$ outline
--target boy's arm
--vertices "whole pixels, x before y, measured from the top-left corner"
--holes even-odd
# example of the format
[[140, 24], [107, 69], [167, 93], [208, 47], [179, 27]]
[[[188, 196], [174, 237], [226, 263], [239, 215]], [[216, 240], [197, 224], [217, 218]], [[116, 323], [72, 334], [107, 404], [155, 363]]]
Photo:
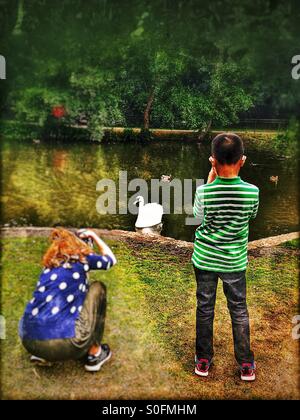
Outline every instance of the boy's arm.
[[[202, 190], [197, 189], [196, 191], [193, 208], [193, 214], [195, 218], [197, 218], [202, 221], [203, 217], [204, 210], [201, 204], [200, 196], [202, 195], [203, 198], [203, 194]], [[217, 174], [214, 164], [213, 166], [213, 158], [209, 159], [212, 165], [211, 169], [208, 176], [207, 183], [208, 184], [209, 184], [216, 180]]]
[[258, 192], [257, 199], [255, 204], [254, 204], [252, 213], [250, 218], [253, 219], [255, 219], [257, 215], [259, 206], [259, 190]]
[[193, 214], [195, 218], [202, 219], [203, 215], [203, 208], [201, 204], [201, 202], [199, 196], [199, 191], [197, 188], [195, 195], [194, 203], [193, 208]]

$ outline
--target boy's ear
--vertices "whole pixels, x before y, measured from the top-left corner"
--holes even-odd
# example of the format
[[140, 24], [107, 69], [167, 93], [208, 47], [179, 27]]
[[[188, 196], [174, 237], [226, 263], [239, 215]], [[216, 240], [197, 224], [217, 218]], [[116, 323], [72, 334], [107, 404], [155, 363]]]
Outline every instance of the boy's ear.
[[245, 162], [246, 162], [247, 156], [243, 155], [241, 159], [241, 167], [244, 166]]

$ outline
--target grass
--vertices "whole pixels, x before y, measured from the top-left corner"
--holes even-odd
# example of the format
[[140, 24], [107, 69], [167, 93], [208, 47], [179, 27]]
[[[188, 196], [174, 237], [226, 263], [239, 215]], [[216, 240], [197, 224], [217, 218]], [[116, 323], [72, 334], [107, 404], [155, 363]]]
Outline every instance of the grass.
[[55, 399], [148, 399], [152, 398], [217, 399], [256, 399], [269, 398], [294, 399], [299, 398], [297, 383], [298, 345], [291, 337], [292, 319], [297, 312], [298, 252], [287, 247], [283, 253], [251, 260], [248, 272], [248, 300], [252, 332], [252, 344], [258, 365], [258, 378], [255, 384], [240, 383], [234, 359], [230, 321], [220, 283], [218, 290], [215, 326], [215, 364], [208, 379], [196, 378], [193, 373], [195, 315], [195, 289], [193, 273], [188, 256], [148, 245], [143, 246], [118, 242], [111, 243], [118, 257], [119, 264], [108, 273], [94, 272], [91, 279], [103, 281], [108, 287], [109, 302], [105, 338], [110, 344], [114, 353], [112, 360], [98, 374], [90, 374], [84, 371], [81, 362], [56, 363], [52, 368], [33, 368], [19, 340], [17, 330], [18, 322], [35, 286], [40, 270], [40, 260], [47, 244], [47, 240], [30, 238], [24, 239], [11, 238], [3, 240], [2, 259], [2, 306], [1, 313], [6, 319], [7, 338], [2, 341], [1, 374], [2, 399]]
[[285, 243], [283, 246], [287, 248], [294, 249], [299, 249], [300, 247], [300, 239], [298, 238], [293, 240], [292, 240]]

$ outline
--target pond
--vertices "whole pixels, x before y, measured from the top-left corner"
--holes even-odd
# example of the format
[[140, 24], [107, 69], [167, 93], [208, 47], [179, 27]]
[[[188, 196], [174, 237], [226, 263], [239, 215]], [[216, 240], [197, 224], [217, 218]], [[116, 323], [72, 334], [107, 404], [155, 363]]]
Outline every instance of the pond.
[[[136, 216], [131, 214], [119, 215], [100, 215], [96, 209], [96, 201], [100, 194], [96, 189], [97, 181], [106, 178], [119, 182], [119, 171], [128, 171], [128, 180], [141, 177], [150, 185], [151, 178], [160, 179], [162, 175], [170, 175], [181, 180], [186, 179], [206, 179], [209, 168], [209, 145], [192, 142], [169, 141], [153, 142], [149, 144], [109, 144], [79, 143], [75, 144], [47, 143], [36, 144], [9, 140], [2, 143], [2, 225], [21, 226], [31, 225], [36, 226], [51, 226], [59, 224], [65, 226], [134, 230]], [[251, 223], [250, 240], [298, 230], [298, 187], [295, 181], [296, 163], [293, 159], [285, 159], [250, 148], [246, 153], [248, 157], [247, 162], [241, 173], [243, 179], [260, 187], [260, 209], [257, 219]], [[164, 216], [163, 235], [192, 242], [195, 227], [185, 225], [186, 214], [171, 214]], [[278, 185], [270, 181], [270, 176], [278, 176]]]

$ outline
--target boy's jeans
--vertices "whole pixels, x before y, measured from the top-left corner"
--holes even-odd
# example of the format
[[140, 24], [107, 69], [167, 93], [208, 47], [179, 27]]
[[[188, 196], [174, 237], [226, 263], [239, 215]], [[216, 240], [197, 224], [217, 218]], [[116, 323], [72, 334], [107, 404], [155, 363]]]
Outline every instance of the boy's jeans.
[[198, 359], [203, 358], [211, 361], [213, 354], [213, 331], [214, 311], [218, 278], [223, 281], [223, 289], [227, 299], [227, 304], [231, 315], [234, 345], [235, 357], [239, 365], [245, 362], [254, 363], [254, 357], [253, 353], [250, 349], [250, 337], [249, 318], [246, 301], [246, 279], [245, 275], [246, 271], [235, 272], [229, 273], [205, 271], [194, 267], [197, 284], [197, 300], [196, 323], [196, 354]]

